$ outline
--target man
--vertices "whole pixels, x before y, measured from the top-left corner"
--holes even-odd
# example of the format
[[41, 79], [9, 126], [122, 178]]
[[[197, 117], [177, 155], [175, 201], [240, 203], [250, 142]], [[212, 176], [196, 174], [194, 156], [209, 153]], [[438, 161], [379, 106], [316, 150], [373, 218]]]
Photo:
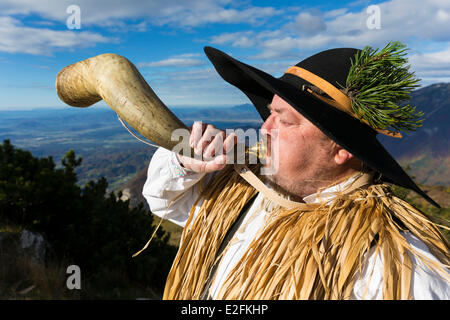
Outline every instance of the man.
[[403, 45], [394, 42], [378, 52], [371, 49], [334, 49], [321, 52], [288, 69], [284, 76], [278, 79], [236, 60], [213, 48], [205, 48], [205, 52], [223, 78], [243, 91], [253, 103], [265, 121], [261, 129], [267, 134], [268, 149], [280, 152], [267, 154], [267, 166], [277, 163], [275, 172], [266, 176], [259, 175], [258, 165], [226, 165], [226, 160], [237, 139], [209, 125], [194, 122], [189, 141], [196, 154], [204, 155], [204, 160], [192, 159], [160, 148], [152, 157], [143, 191], [152, 212], [184, 227], [180, 248], [167, 280], [164, 299], [450, 299], [448, 267], [450, 259], [448, 241], [428, 218], [403, 201], [393, 196], [386, 181], [412, 189], [437, 206], [407, 175], [375, 138], [377, 132], [398, 138], [400, 130], [411, 130], [418, 126], [420, 114], [413, 107], [396, 105], [415, 85], [416, 81], [404, 66]]

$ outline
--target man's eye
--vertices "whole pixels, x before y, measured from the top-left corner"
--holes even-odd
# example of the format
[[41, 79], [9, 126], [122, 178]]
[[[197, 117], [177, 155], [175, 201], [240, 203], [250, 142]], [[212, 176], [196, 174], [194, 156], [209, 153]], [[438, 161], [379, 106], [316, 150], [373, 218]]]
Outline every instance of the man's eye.
[[290, 121], [280, 120], [281, 123], [285, 125], [293, 125], [293, 123], [289, 122]]

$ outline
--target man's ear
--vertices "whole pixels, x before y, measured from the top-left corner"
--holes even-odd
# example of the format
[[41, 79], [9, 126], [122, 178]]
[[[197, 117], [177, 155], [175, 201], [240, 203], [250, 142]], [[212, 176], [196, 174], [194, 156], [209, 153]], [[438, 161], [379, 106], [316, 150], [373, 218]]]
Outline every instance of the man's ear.
[[340, 165], [344, 164], [355, 156], [346, 150], [339, 147], [334, 157], [334, 160], [336, 164]]

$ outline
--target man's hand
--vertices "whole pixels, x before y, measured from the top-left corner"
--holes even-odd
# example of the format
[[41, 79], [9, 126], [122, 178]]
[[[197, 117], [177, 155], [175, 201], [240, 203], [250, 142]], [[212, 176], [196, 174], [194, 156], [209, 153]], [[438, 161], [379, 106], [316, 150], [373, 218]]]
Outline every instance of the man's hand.
[[[200, 173], [205, 173], [220, 170], [225, 167], [227, 159], [227, 153], [232, 150], [237, 141], [237, 136], [233, 133], [227, 136], [224, 130], [219, 130], [213, 125], [200, 122], [194, 122], [191, 129], [190, 140], [190, 146], [194, 149], [194, 153], [197, 155], [197, 159], [195, 159], [177, 154], [178, 159], [186, 169]], [[228, 156], [233, 157], [233, 152]]]

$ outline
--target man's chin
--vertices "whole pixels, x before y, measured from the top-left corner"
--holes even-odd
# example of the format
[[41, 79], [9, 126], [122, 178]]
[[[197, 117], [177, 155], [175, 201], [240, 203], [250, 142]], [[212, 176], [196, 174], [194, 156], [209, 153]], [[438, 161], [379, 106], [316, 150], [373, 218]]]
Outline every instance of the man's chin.
[[[274, 183], [276, 183], [277, 180], [276, 175], [277, 174], [264, 174], [264, 179], [270, 181]], [[264, 166], [263, 168], [267, 170], [268, 169], [270, 169], [270, 167]]]
[[292, 189], [291, 191], [289, 187], [290, 185], [284, 180], [275, 173], [273, 174], [269, 174], [262, 176], [265, 184], [275, 191], [284, 196], [289, 196], [291, 200], [300, 202], [304, 202], [303, 201], [302, 197], [299, 196], [294, 193]]
[[[265, 183], [273, 189], [281, 193], [286, 193], [287, 191], [278, 183], [279, 181], [279, 179], [275, 172], [274, 174], [266, 174], [261, 176], [264, 182]], [[267, 167], [265, 166], [263, 167], [267, 169]]]

